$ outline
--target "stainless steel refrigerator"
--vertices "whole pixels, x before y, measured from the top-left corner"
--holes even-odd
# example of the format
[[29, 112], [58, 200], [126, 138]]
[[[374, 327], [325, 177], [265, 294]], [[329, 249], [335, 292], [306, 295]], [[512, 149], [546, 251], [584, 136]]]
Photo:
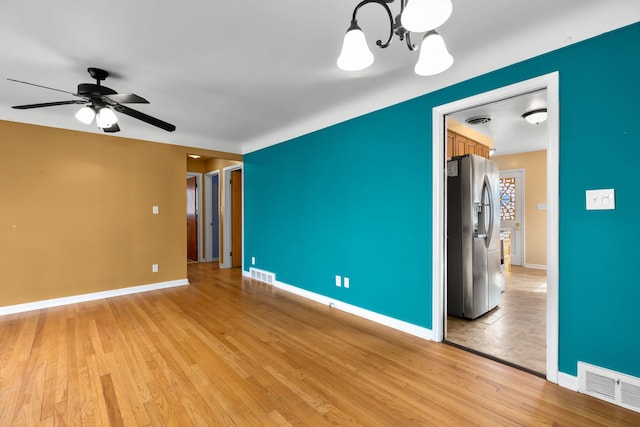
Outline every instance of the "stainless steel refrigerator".
[[494, 162], [479, 156], [469, 154], [455, 157], [447, 162], [447, 313], [457, 317], [475, 319], [496, 307], [499, 303], [504, 285], [504, 278], [501, 271], [499, 203], [499, 170]]

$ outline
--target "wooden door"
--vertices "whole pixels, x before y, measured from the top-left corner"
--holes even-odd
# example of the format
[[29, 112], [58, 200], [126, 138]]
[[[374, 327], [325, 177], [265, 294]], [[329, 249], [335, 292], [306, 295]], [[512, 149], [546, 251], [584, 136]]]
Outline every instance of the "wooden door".
[[197, 199], [196, 195], [197, 189], [197, 184], [196, 177], [187, 177], [186, 196], [187, 230], [187, 260], [198, 261], [198, 240], [197, 217]]
[[233, 170], [231, 174], [231, 240], [232, 244], [231, 251], [231, 267], [242, 267], [242, 182], [242, 170]]

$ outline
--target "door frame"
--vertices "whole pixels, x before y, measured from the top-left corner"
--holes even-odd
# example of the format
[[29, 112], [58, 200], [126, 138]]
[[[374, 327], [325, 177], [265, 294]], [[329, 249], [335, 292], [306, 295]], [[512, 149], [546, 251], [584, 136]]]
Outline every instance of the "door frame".
[[[521, 263], [519, 265], [525, 268], [525, 252], [526, 244], [525, 246], [526, 226], [526, 170], [523, 168], [517, 168], [511, 169], [500, 170], [500, 174], [505, 173], [520, 173], [520, 184], [520, 202], [521, 232], [517, 244], [519, 251]], [[514, 241], [512, 237], [511, 243], [511, 247], [515, 246]]]
[[[239, 163], [230, 166], [224, 167], [222, 171], [224, 192], [223, 196], [224, 200], [223, 209], [223, 244], [221, 248], [222, 262], [220, 262], [220, 268], [231, 268], [232, 264], [232, 260], [227, 254], [232, 245], [231, 236], [232, 231], [230, 218], [232, 217], [231, 198], [231, 173], [235, 170], [243, 170], [243, 163]], [[244, 211], [244, 178], [242, 181], [242, 210], [241, 214], [243, 239], [242, 244], [242, 268], [244, 271]]]
[[201, 234], [202, 226], [202, 174], [193, 172], [186, 172], [186, 178], [195, 177], [197, 186], [196, 191], [196, 211], [197, 219], [198, 259], [199, 262], [204, 262], [203, 251], [203, 239]]
[[[212, 250], [213, 238], [213, 226], [211, 225], [213, 221], [213, 212], [215, 211], [220, 212], [221, 192], [220, 172], [216, 170], [205, 173], [204, 178], [204, 204], [207, 208], [205, 210], [205, 222], [207, 225], [204, 229], [204, 262], [211, 262], [215, 261]], [[217, 206], [213, 206], [213, 199], [212, 195], [213, 187], [213, 177], [218, 175], [218, 202]], [[220, 241], [223, 233], [219, 233], [219, 249], [221, 246]], [[218, 230], [220, 230], [220, 215], [218, 215]]]
[[445, 234], [446, 154], [446, 135], [445, 116], [454, 112], [538, 90], [546, 89], [546, 97], [548, 114], [547, 125], [547, 302], [546, 318], [547, 322], [546, 379], [554, 383], [558, 383], [558, 317], [559, 221], [559, 75], [558, 71], [432, 108], [432, 254], [432, 337], [434, 341], [442, 341], [444, 337], [446, 310], [446, 245]]

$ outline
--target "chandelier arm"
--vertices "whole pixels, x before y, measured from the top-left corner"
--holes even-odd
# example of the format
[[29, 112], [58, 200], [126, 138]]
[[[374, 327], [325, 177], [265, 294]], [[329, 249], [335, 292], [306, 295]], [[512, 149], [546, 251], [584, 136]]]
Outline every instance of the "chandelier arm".
[[[385, 48], [389, 46], [392, 40], [394, 32], [394, 24], [392, 12], [387, 4], [396, 1], [394, 0], [363, 0], [358, 4], [354, 10], [352, 17], [352, 22], [356, 21], [356, 16], [357, 12], [361, 7], [371, 3], [376, 3], [383, 7], [386, 11], [388, 15], [390, 26], [390, 31], [388, 40], [384, 44], [381, 39], [376, 41], [376, 45], [381, 48]], [[401, 4], [403, 3], [401, 0]]]
[[405, 34], [406, 38], [406, 42], [407, 46], [410, 51], [415, 51], [417, 47], [416, 45], [411, 42], [411, 32], [407, 31]]

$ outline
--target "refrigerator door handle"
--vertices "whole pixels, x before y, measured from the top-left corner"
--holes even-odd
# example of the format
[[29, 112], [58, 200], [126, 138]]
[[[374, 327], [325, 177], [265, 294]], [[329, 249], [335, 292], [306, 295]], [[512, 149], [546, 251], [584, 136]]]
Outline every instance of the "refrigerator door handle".
[[486, 231], [486, 247], [489, 247], [491, 243], [491, 239], [493, 234], [493, 230], [495, 223], [495, 217], [494, 206], [493, 193], [490, 181], [487, 175], [485, 175], [484, 180], [485, 187], [484, 190], [487, 191], [489, 202], [488, 210], [489, 212], [489, 223], [488, 228]]

